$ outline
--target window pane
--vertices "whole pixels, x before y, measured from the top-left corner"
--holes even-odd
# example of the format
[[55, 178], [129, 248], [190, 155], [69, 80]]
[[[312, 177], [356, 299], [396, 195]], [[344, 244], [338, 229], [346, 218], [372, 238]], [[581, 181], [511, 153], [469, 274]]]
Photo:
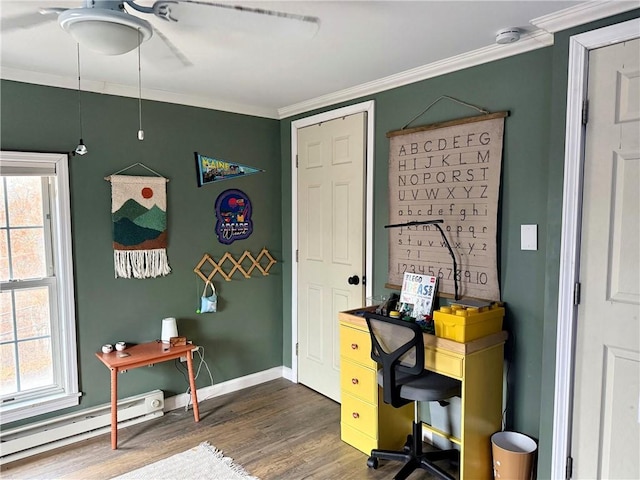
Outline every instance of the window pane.
[[23, 391], [36, 388], [49, 386], [53, 384], [53, 374], [51, 345], [50, 338], [27, 341], [18, 343], [18, 351], [20, 378], [20, 390]]
[[46, 277], [46, 260], [44, 246], [44, 228], [33, 228], [31, 229], [24, 229], [10, 230], [10, 237], [12, 257], [13, 279], [20, 279], [39, 278]]
[[6, 345], [0, 345], [0, 394], [4, 395], [14, 393], [17, 391], [15, 358], [14, 351], [14, 344], [8, 344]]
[[0, 229], [0, 281], [6, 281], [10, 279], [9, 272], [8, 250], [7, 237], [7, 229]]
[[3, 400], [12, 399], [11, 404], [0, 402], [0, 414], [4, 423], [19, 421], [78, 404], [77, 360], [74, 307], [74, 290], [72, 256], [66, 254], [71, 248], [70, 212], [68, 208], [59, 210], [53, 206], [69, 207], [69, 158], [63, 154], [2, 152], [2, 164], [7, 157], [13, 171], [2, 169], [0, 177], [0, 395]]
[[32, 177], [5, 177], [7, 180], [7, 188], [9, 223], [9, 227], [26, 226], [43, 226], [42, 199], [42, 182], [41, 177], [34, 176]]
[[48, 289], [44, 287], [20, 290], [15, 290], [16, 311], [17, 339], [23, 339], [33, 337], [50, 336], [50, 330], [49, 301]]
[[14, 340], [13, 317], [13, 312], [11, 298], [11, 292], [0, 292], [0, 342], [4, 342]]

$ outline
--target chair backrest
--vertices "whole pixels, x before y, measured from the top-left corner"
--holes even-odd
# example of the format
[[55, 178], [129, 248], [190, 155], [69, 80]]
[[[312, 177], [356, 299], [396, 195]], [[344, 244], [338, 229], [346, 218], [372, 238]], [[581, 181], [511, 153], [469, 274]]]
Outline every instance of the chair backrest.
[[420, 375], [424, 370], [424, 348], [423, 333], [421, 327], [415, 323], [367, 312], [364, 314], [371, 338], [371, 358], [382, 366], [383, 380], [383, 401], [397, 408], [411, 402], [400, 397], [400, 385], [397, 381], [397, 374]]

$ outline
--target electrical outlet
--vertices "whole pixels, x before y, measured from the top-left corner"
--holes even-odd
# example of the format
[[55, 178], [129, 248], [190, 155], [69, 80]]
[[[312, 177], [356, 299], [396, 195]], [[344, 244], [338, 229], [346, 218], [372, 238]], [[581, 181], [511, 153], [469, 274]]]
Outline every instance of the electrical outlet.
[[[191, 352], [191, 357], [193, 360], [194, 356], [194, 352], [199, 351], [200, 349], [199, 345], [196, 349]], [[187, 357], [186, 356], [183, 356], [179, 358], [181, 362], [185, 362], [187, 361]], [[191, 343], [190, 341], [189, 343]]]

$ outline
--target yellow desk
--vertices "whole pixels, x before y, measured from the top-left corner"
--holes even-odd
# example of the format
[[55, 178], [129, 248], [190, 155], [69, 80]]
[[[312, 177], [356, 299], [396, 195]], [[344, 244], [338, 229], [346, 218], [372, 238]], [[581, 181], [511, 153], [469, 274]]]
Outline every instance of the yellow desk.
[[[493, 479], [490, 436], [501, 429], [504, 345], [508, 333], [503, 331], [466, 343], [461, 343], [427, 334], [424, 335], [425, 353], [425, 368], [462, 381], [460, 438], [444, 436], [460, 446], [460, 480]], [[369, 455], [372, 448], [401, 449], [410, 431], [414, 407], [410, 404], [398, 410], [383, 403], [382, 394], [378, 392], [375, 374], [377, 366], [370, 357], [371, 344], [366, 323], [363, 317], [352, 314], [360, 309], [339, 313], [341, 354], [341, 439]], [[428, 429], [440, 434], [436, 429], [423, 425]]]

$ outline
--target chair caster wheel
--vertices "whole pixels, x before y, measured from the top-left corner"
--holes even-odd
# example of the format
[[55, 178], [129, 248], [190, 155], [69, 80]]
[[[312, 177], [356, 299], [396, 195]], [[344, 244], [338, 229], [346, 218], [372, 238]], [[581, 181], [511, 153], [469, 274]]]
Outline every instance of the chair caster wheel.
[[413, 447], [413, 437], [412, 435], [408, 435], [405, 443], [403, 446], [403, 452], [405, 453], [410, 453]]
[[378, 463], [378, 458], [374, 457], [369, 457], [367, 461], [367, 466], [370, 468], [374, 469], [374, 470], [378, 468], [379, 462]]

